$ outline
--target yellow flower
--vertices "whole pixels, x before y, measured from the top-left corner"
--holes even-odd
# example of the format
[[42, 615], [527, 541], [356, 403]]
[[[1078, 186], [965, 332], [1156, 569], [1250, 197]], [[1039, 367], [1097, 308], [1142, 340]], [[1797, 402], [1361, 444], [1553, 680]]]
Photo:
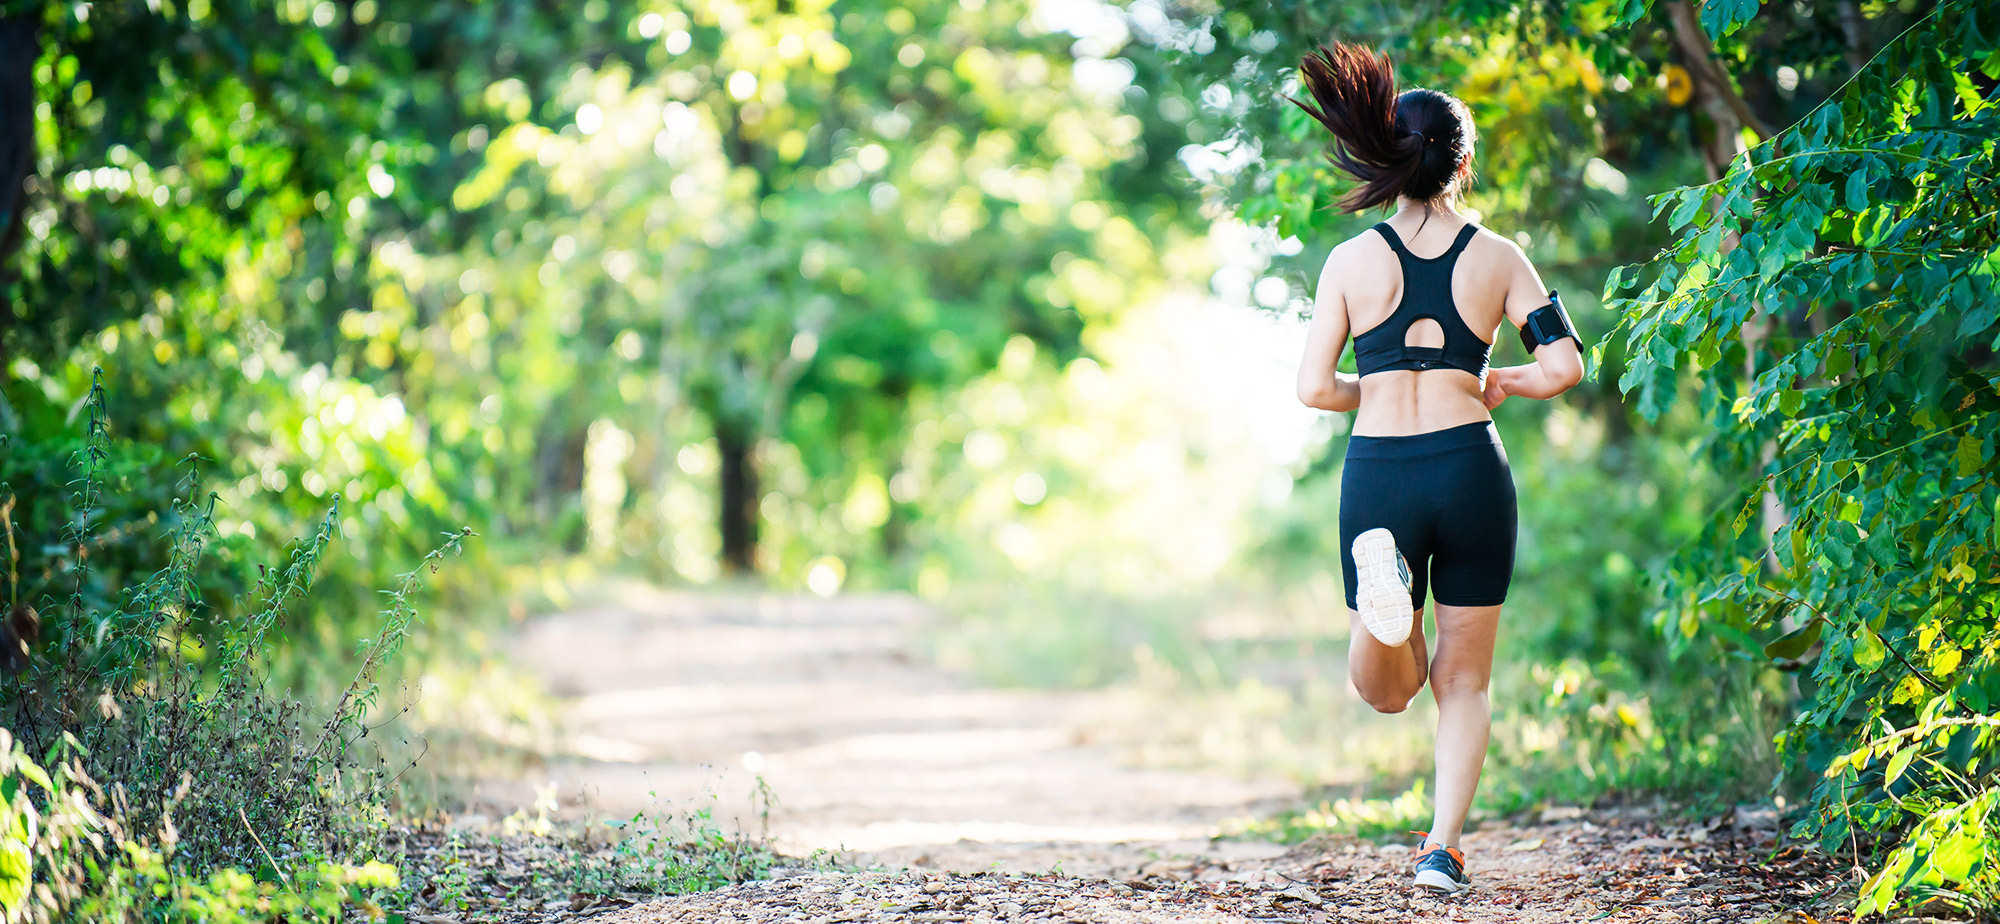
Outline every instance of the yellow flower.
[[1675, 106], [1684, 105], [1692, 95], [1692, 80], [1687, 70], [1676, 64], [1668, 64], [1661, 76], [1662, 87], [1666, 90], [1668, 101]]

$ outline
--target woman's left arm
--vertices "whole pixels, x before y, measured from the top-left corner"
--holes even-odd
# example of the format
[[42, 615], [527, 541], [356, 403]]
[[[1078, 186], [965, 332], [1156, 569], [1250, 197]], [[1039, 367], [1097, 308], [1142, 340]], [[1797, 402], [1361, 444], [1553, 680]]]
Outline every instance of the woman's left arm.
[[[1578, 341], [1572, 338], [1563, 339], [1537, 346], [1532, 353], [1535, 363], [1489, 369], [1485, 385], [1485, 403], [1490, 410], [1510, 396], [1549, 400], [1580, 383], [1584, 372]], [[1507, 318], [1517, 327], [1525, 325], [1529, 314], [1550, 302], [1550, 293], [1544, 288], [1538, 274], [1519, 248], [1508, 242], [1516, 261], [1516, 268], [1510, 281], [1505, 310]]]

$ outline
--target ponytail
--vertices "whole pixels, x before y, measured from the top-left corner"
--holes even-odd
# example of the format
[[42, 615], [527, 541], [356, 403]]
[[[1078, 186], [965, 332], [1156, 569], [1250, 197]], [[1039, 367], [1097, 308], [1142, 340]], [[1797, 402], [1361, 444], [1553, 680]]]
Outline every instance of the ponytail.
[[1300, 81], [1316, 104], [1286, 97], [1326, 127], [1334, 136], [1328, 154], [1335, 166], [1355, 177], [1362, 184], [1345, 196], [1340, 205], [1349, 211], [1360, 211], [1393, 202], [1400, 195], [1427, 203], [1457, 191], [1471, 180], [1471, 159], [1477, 137], [1468, 111], [1460, 100], [1435, 90], [1415, 89], [1398, 94], [1392, 62], [1386, 55], [1353, 44], [1337, 43], [1308, 52], [1299, 69]]

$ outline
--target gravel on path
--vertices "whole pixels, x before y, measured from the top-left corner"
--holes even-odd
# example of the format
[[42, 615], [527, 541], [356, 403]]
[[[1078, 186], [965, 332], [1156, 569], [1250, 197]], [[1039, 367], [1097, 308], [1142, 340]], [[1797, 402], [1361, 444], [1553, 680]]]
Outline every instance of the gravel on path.
[[1456, 896], [1438, 898], [1410, 887], [1412, 849], [1345, 839], [1308, 843], [1276, 858], [1209, 862], [1200, 857], [1158, 859], [1124, 873], [1099, 877], [908, 870], [849, 873], [818, 871], [646, 903], [596, 917], [605, 924], [665, 924], [669, 922], [857, 922], [861, 924], [929, 924], [933, 922], [1296, 922], [1316, 924], [1384, 924], [1416, 921], [1543, 923], [1595, 921], [1703, 924], [1848, 924], [1853, 891], [1851, 869], [1818, 852], [1777, 846], [1775, 818], [1767, 811], [1737, 814], [1698, 825], [1663, 827], [1642, 816], [1597, 812], [1571, 821], [1477, 831], [1465, 840], [1475, 887]]

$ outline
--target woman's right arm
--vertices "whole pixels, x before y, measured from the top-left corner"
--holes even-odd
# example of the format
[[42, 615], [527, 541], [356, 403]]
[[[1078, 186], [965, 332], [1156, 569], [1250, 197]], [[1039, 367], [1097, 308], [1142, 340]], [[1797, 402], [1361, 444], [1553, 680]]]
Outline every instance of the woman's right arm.
[[1337, 366], [1349, 338], [1349, 324], [1337, 268], [1340, 251], [1337, 247], [1323, 267], [1315, 295], [1315, 305], [1297, 378], [1297, 395], [1308, 406], [1329, 411], [1344, 412], [1357, 409], [1361, 400], [1358, 376], [1338, 371]]

